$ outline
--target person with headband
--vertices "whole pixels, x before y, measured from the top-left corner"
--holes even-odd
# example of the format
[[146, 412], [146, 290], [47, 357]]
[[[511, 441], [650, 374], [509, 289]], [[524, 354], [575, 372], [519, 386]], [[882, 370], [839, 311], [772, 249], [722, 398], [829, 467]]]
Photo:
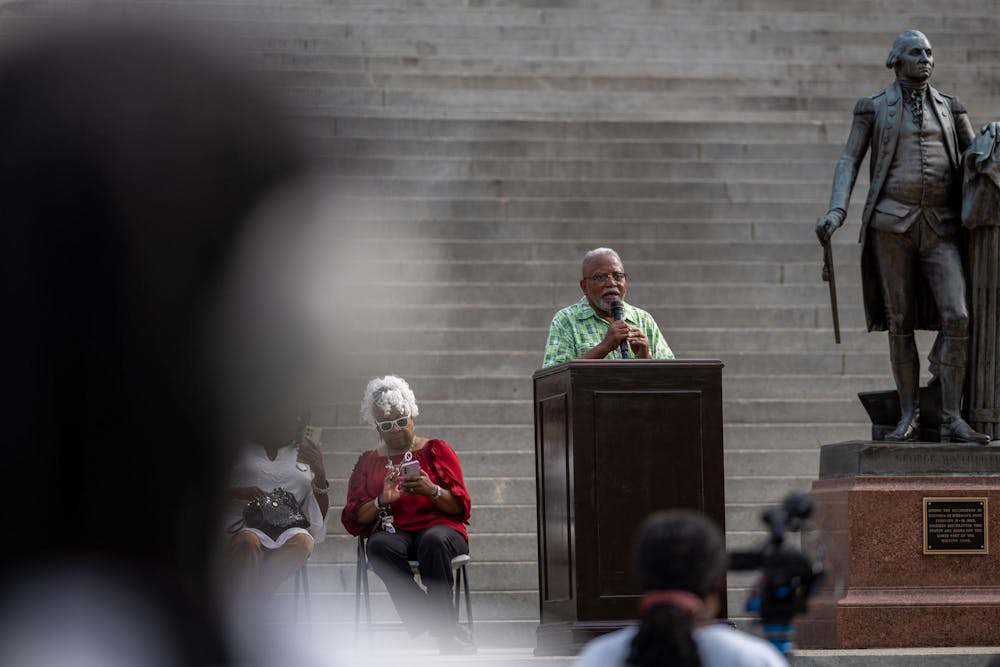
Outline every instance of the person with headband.
[[574, 664], [578, 667], [602, 667], [623, 666], [650, 667], [666, 665], [673, 667], [785, 667], [787, 663], [780, 653], [769, 643], [716, 620], [725, 581], [727, 561], [723, 538], [716, 526], [704, 516], [686, 511], [667, 511], [653, 514], [645, 520], [639, 531], [635, 559], [642, 595], [639, 601], [640, 618], [637, 624], [600, 637], [588, 643]]

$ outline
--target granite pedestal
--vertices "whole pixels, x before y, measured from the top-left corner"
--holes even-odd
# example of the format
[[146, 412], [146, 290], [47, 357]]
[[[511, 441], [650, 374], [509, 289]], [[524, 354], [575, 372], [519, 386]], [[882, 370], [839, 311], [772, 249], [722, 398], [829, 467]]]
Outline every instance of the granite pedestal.
[[[816, 501], [815, 533], [802, 536], [806, 544], [818, 541], [825, 546], [829, 572], [823, 587], [810, 601], [810, 612], [796, 623], [797, 643], [802, 648], [864, 648], [978, 646], [1000, 645], [1000, 544], [995, 543], [1000, 530], [1000, 446], [926, 443], [896, 443], [853, 441], [822, 446], [819, 478], [811, 488]], [[924, 555], [924, 498], [987, 498], [985, 549], [971, 554]]]

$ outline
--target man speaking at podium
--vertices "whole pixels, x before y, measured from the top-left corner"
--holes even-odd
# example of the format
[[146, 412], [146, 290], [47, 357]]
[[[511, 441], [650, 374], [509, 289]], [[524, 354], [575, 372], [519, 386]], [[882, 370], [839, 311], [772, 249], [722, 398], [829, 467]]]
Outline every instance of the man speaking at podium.
[[574, 359], [622, 359], [622, 349], [626, 347], [628, 357], [651, 359], [673, 359], [674, 356], [651, 315], [624, 302], [628, 277], [618, 253], [609, 248], [597, 248], [586, 253], [583, 259], [580, 286], [584, 296], [576, 303], [557, 312], [551, 323], [542, 367], [547, 367]]

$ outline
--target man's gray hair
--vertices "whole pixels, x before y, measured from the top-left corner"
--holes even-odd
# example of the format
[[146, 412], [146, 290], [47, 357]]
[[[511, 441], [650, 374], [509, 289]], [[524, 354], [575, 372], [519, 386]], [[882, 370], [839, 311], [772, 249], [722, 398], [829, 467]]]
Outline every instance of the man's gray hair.
[[376, 406], [386, 413], [390, 412], [394, 407], [401, 415], [416, 417], [419, 413], [415, 395], [405, 380], [397, 376], [388, 375], [383, 377], [372, 379], [366, 386], [360, 410], [361, 421], [376, 426], [374, 411]]
[[583, 257], [582, 262], [582, 266], [586, 266], [589, 261], [599, 256], [610, 255], [621, 261], [619, 254], [613, 249], [605, 247], [600, 247], [588, 251]]
[[911, 39], [918, 39], [922, 38], [929, 43], [928, 39], [921, 31], [914, 29], [907, 29], [898, 35], [893, 42], [891, 49], [886, 61], [886, 67], [890, 69], [894, 69]]

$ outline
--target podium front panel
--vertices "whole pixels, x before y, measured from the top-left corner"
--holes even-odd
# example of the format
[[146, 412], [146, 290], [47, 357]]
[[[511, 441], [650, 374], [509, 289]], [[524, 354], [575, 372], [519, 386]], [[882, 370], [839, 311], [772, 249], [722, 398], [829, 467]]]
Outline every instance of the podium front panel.
[[534, 377], [540, 607], [539, 650], [544, 636], [550, 651], [564, 638], [575, 646], [589, 636], [623, 626], [637, 617], [637, 588], [632, 560], [633, 542], [638, 526], [647, 515], [661, 509], [691, 509], [708, 515], [724, 529], [725, 512], [723, 468], [721, 362], [712, 360], [645, 361], [574, 361], [537, 372]]
[[572, 599], [572, 563], [573, 553], [570, 537], [570, 498], [569, 489], [571, 454], [569, 447], [567, 412], [568, 395], [561, 392], [539, 403], [539, 421], [543, 434], [540, 456], [545, 474], [540, 480], [539, 496], [547, 517], [539, 557], [546, 575], [543, 579], [541, 593], [547, 603], [567, 602]]
[[[602, 605], [627, 605], [626, 614], [635, 611], [635, 601], [622, 597], [638, 595], [630, 548], [637, 530], [646, 513], [662, 508], [687, 508], [704, 511], [700, 421], [675, 416], [701, 413], [701, 393], [696, 391], [669, 391], [618, 392], [597, 391], [592, 394], [595, 430], [590, 453], [581, 463], [590, 462], [589, 470], [580, 472], [586, 477], [593, 496], [595, 524], [593, 539], [596, 591]], [[581, 536], [582, 549], [589, 540], [587, 536]], [[675, 475], [675, 471], [686, 471], [682, 476]]]

